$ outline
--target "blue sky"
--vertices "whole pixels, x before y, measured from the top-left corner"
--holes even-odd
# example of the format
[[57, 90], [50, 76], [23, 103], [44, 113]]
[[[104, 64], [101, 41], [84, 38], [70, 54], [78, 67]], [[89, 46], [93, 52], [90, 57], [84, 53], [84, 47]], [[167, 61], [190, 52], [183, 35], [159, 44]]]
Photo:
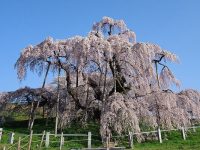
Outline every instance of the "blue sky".
[[35, 87], [40, 87], [42, 83], [42, 78], [33, 73], [29, 73], [27, 77], [24, 81], [20, 82], [17, 78], [16, 70], [14, 70], [14, 65], [22, 49], [28, 45], [33, 44], [37, 44], [47, 37], [50, 36], [57, 39], [62, 39], [77, 35], [85, 36], [89, 32], [92, 25], [95, 21], [99, 21], [104, 16], [108, 16], [117, 19], [123, 19], [131, 30], [132, 29], [137, 35], [137, 41], [155, 43], [159, 45], [163, 48], [171, 51], [175, 53], [179, 56], [181, 63], [179, 64], [170, 65], [176, 76], [182, 82], [181, 89], [192, 88], [200, 90], [200, 23], [200, 0], [1, 0], [0, 3], [0, 60], [0, 92], [15, 90], [18, 88], [26, 86]]

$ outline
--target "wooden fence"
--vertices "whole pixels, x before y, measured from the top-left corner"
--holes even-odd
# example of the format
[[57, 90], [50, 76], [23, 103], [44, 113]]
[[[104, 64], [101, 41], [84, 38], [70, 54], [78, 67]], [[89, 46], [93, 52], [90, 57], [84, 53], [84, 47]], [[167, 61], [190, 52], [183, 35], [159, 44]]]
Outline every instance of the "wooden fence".
[[[49, 132], [45, 132], [45, 131], [41, 134], [33, 134], [33, 131], [31, 131], [29, 135], [27, 135], [22, 138], [20, 137], [17, 139], [18, 141], [14, 143], [15, 138], [15, 134], [14, 133], [10, 133], [8, 142], [11, 146], [7, 148], [4, 146], [3, 150], [9, 150], [16, 149], [17, 146], [17, 150], [28, 149], [26, 150], [31, 150], [31, 146], [33, 142], [39, 142], [38, 149], [40, 150], [44, 144], [47, 149], [49, 146], [50, 142], [59, 142], [59, 149], [61, 150], [63, 147], [65, 141], [65, 137], [86, 137], [86, 139], [78, 140], [73, 140], [74, 142], [83, 141], [87, 141], [88, 148], [91, 148], [91, 136], [92, 136], [91, 132], [88, 132], [88, 134], [63, 134], [63, 133], [55, 135], [56, 134], [52, 134]], [[41, 136], [41, 140], [37, 141], [34, 141], [32, 140], [34, 136]], [[50, 141], [50, 136], [59, 138], [59, 141]], [[23, 140], [24, 141], [26, 141], [26, 143], [22, 145]], [[26, 147], [28, 148], [25, 148]]]
[[128, 139], [129, 147], [133, 149], [134, 145], [133, 141], [133, 137], [134, 135], [138, 135], [147, 134], [147, 135], [152, 133], [156, 133], [158, 138], [159, 143], [160, 143], [164, 142], [161, 140], [163, 140], [162, 135], [161, 133], [165, 132], [176, 131], [180, 131], [182, 135], [183, 140], [186, 140], [186, 131], [189, 129], [193, 129], [193, 132], [196, 132], [196, 129], [199, 128], [200, 128], [200, 126], [195, 126], [191, 127], [186, 127], [176, 128], [168, 130], [163, 129], [162, 131], [159, 127], [157, 130], [145, 132], [141, 132], [137, 133], [129, 132], [129, 134], [128, 135], [118, 136], [113, 136], [113, 138], [118, 137], [124, 137], [124, 138], [128, 137]]
[[[83, 141], [87, 142], [87, 148], [90, 149], [92, 148], [92, 141], [95, 141], [91, 138], [99, 135], [92, 135], [91, 131], [86, 134], [66, 134], [62, 133], [56, 135], [49, 132], [42, 131], [44, 132], [40, 134], [34, 134], [32, 130], [30, 133], [30, 134], [23, 137], [24, 138], [20, 137], [16, 140], [18, 141], [14, 143], [15, 134], [14, 133], [10, 133], [9, 135], [9, 139], [8, 141], [11, 146], [6, 148], [5, 146], [3, 149], [4, 150], [11, 150], [14, 148], [18, 150], [26, 149], [29, 150], [31, 149], [31, 146], [33, 142], [37, 142], [39, 143], [38, 148], [39, 150], [41, 149], [43, 145], [47, 148], [50, 147], [50, 142], [55, 142], [59, 143], [59, 148], [60, 150], [62, 149], [65, 142], [65, 138], [68, 137], [82, 137], [85, 139], [77, 140], [72, 140], [75, 142]], [[175, 129], [165, 130], [163, 130], [159, 128], [157, 130], [145, 132], [141, 132], [137, 133], [129, 132], [129, 134], [120, 136], [112, 136], [112, 139], [113, 138], [122, 137], [123, 139], [127, 139], [129, 147], [132, 148], [134, 147], [133, 137], [136, 135], [149, 134], [154, 133], [157, 135], [159, 143], [162, 143], [163, 138], [161, 133], [165, 132], [176, 131], [180, 131], [182, 135], [183, 140], [186, 140], [186, 131], [189, 129], [193, 129], [194, 132], [196, 132], [196, 128], [200, 128], [200, 126], [194, 126], [192, 127], [183, 127]], [[112, 147], [114, 146], [111, 141], [111, 136], [109, 135], [108, 135], [105, 147]], [[33, 137], [35, 136], [41, 136], [41, 139], [37, 141], [33, 141]], [[0, 128], [0, 139], [2, 139], [2, 136], [3, 130], [4, 129]], [[52, 138], [49, 137], [53, 136], [51, 137], [57, 137], [58, 141], [51, 141]], [[22, 144], [24, 140], [25, 141], [27, 142], [24, 144]]]

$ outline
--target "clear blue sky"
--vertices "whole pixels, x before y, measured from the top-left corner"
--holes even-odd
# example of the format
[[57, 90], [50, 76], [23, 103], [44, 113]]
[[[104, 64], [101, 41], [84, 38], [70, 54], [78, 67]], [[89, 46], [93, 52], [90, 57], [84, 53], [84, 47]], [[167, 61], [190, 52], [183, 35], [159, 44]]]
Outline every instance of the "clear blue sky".
[[181, 63], [170, 66], [179, 80], [181, 80], [182, 84], [181, 89], [192, 88], [200, 90], [200, 6], [200, 0], [0, 0], [0, 76], [0, 91], [8, 91], [15, 90], [26, 85], [32, 87], [37, 87], [41, 86], [42, 78], [38, 78], [36, 74], [29, 73], [26, 79], [20, 83], [17, 78], [16, 71], [14, 69], [14, 65], [22, 49], [30, 44], [37, 44], [45, 38], [51, 36], [57, 39], [62, 39], [76, 35], [87, 35], [93, 23], [100, 20], [104, 16], [109, 16], [118, 19], [123, 19], [127, 24], [137, 35], [137, 41], [152, 42], [160, 45], [162, 48], [167, 49], [175, 53], [180, 57]]

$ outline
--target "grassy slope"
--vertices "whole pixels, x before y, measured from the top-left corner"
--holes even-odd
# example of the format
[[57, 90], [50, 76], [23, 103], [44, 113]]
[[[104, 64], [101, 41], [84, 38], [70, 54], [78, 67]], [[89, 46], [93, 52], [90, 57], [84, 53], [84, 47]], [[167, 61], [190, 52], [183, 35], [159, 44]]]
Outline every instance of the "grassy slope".
[[156, 141], [145, 142], [145, 143], [140, 144], [136, 144], [136, 150], [199, 150], [200, 148], [200, 129], [199, 129], [195, 132], [188, 130], [187, 135], [187, 139], [184, 141], [182, 138], [182, 136], [180, 131], [173, 131], [169, 133], [167, 133], [167, 140], [164, 140], [162, 144], [160, 144]]
[[[176, 149], [183, 150], [199, 150], [200, 148], [200, 129], [198, 129], [197, 132], [188, 131], [187, 134], [187, 139], [185, 142], [182, 138], [181, 133], [180, 131], [175, 131], [165, 134], [165, 138], [168, 139], [163, 141], [163, 144], [160, 144], [156, 141], [150, 141], [143, 143], [140, 144], [135, 142], [135, 146], [134, 144], [136, 150], [178, 150]], [[5, 144], [7, 147], [11, 146], [5, 143], [8, 143], [8, 136], [10, 132], [15, 132], [15, 142], [13, 143], [16, 143], [19, 136], [23, 138], [24, 137], [30, 132], [27, 129], [27, 120], [19, 120], [18, 118], [18, 121], [11, 121], [5, 124], [3, 128], [4, 129], [3, 136], [2, 140], [0, 144], [0, 150]], [[99, 125], [95, 123], [91, 123], [82, 128], [79, 124], [75, 124], [70, 127], [66, 128], [63, 133], [82, 133], [87, 134], [88, 131], [91, 131], [94, 136], [92, 138], [92, 145], [93, 147], [97, 147], [101, 146], [101, 139], [99, 133], [98, 134], [99, 129]], [[86, 147], [87, 145], [87, 137], [67, 137], [69, 138], [65, 138], [66, 143], [65, 141], [64, 149], [77, 148]], [[37, 119], [35, 123], [35, 125], [33, 129], [34, 133], [41, 133], [45, 130], [50, 132], [53, 133], [54, 129], [54, 123], [52, 119], [48, 127], [45, 126], [45, 121], [42, 119]], [[58, 141], [56, 142], [50, 142], [50, 146], [49, 150], [58, 149], [59, 145], [59, 137], [56, 138], [52, 136], [50, 137], [51, 141]], [[38, 142], [33, 142], [33, 146], [32, 149], [37, 149], [37, 145], [41, 144], [40, 143], [41, 136], [34, 136], [32, 141], [36, 141]], [[127, 141], [127, 137], [125, 138], [118, 139], [119, 142], [119, 146], [128, 146]], [[28, 139], [27, 137], [22, 143], [22, 146], [27, 143]], [[84, 140], [82, 141], [75, 141], [77, 140]], [[25, 148], [27, 147], [26, 145]]]
[[[15, 134], [15, 139], [14, 143], [17, 143], [19, 136], [23, 138], [29, 134], [29, 130], [27, 129], [27, 125], [28, 121], [26, 120], [20, 120], [16, 121], [11, 121], [7, 123], [3, 126], [3, 136], [2, 140], [0, 144], [0, 150], [4, 146], [10, 147], [10, 145], [8, 145], [9, 133], [14, 132]], [[101, 145], [101, 139], [99, 133], [98, 134], [99, 129], [99, 125], [92, 123], [84, 127], [81, 127], [81, 125], [75, 123], [75, 124], [68, 128], [64, 129], [63, 133], [68, 134], [66, 133], [72, 134], [79, 133], [83, 134], [87, 134], [89, 131], [93, 134], [97, 136], [93, 137], [94, 140], [92, 145], [96, 147]], [[76, 148], [87, 147], [87, 137], [66, 137], [65, 140], [66, 141], [64, 147], [67, 149], [72, 148]], [[44, 130], [48, 132], [53, 133], [54, 131], [54, 121], [50, 119], [48, 127], [45, 126], [45, 120], [41, 119], [37, 119], [33, 128], [34, 135], [35, 134], [41, 134]], [[50, 149], [58, 149], [59, 145], [60, 139], [59, 137], [50, 136], [50, 147], [53, 147], [51, 148], [47, 148]], [[33, 136], [33, 141], [37, 141], [38, 142], [33, 142], [33, 149], [36, 149], [37, 145], [39, 145], [40, 144], [41, 136]], [[27, 142], [29, 138], [27, 138], [22, 142], [22, 146], [27, 143]], [[51, 142], [53, 141], [58, 141], [56, 142]], [[83, 140], [81, 141], [78, 140]]]

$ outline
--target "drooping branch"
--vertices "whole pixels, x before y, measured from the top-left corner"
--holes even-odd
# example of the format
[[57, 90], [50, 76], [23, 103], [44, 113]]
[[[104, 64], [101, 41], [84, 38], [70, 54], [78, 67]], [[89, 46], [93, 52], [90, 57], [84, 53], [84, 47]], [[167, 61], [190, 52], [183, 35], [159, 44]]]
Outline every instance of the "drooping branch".
[[[44, 68], [57, 73], [62, 72], [67, 76], [64, 80], [61, 75], [60, 80], [56, 82], [60, 88], [59, 93], [55, 86], [52, 89], [55, 100], [51, 108], [56, 106], [58, 98], [58, 92], [62, 105], [62, 118], [65, 122], [69, 122], [74, 119], [81, 121], [86, 119], [89, 113], [95, 118], [101, 121], [101, 128], [102, 138], [105, 131], [108, 133], [114, 131], [121, 133], [127, 131], [127, 129], [134, 129], [139, 132], [139, 123], [140, 117], [151, 113], [148, 109], [140, 110], [140, 115], [137, 115], [137, 108], [143, 108], [150, 105], [151, 103], [155, 104], [157, 109], [163, 113], [155, 114], [150, 118], [154, 118], [150, 122], [154, 125], [155, 122], [160, 125], [164, 124], [161, 116], [165, 112], [170, 111], [171, 107], [164, 103], [164, 97], [171, 98], [173, 102], [172, 105], [179, 110], [176, 106], [176, 98], [174, 93], [161, 91], [168, 89], [169, 85], [165, 82], [174, 82], [175, 78], [163, 60], [176, 61], [176, 55], [164, 50], [157, 45], [149, 43], [136, 43], [136, 37], [133, 31], [127, 28], [125, 24], [122, 20], [115, 20], [106, 16], [99, 22], [94, 24], [92, 31], [85, 37], [78, 36], [63, 40], [54, 40], [50, 38], [35, 46], [26, 48], [24, 52], [20, 56], [16, 64], [18, 71], [20, 77], [24, 76], [28, 69], [41, 72]], [[167, 105], [168, 111], [164, 110], [159, 106]], [[166, 124], [175, 120], [170, 116], [170, 121]], [[154, 102], [156, 95], [158, 98], [157, 102]], [[44, 95], [47, 99], [40, 97], [48, 102], [48, 98]], [[156, 121], [156, 115], [159, 120]], [[140, 103], [140, 107], [136, 106]], [[62, 78], [64, 82], [62, 84]]]

